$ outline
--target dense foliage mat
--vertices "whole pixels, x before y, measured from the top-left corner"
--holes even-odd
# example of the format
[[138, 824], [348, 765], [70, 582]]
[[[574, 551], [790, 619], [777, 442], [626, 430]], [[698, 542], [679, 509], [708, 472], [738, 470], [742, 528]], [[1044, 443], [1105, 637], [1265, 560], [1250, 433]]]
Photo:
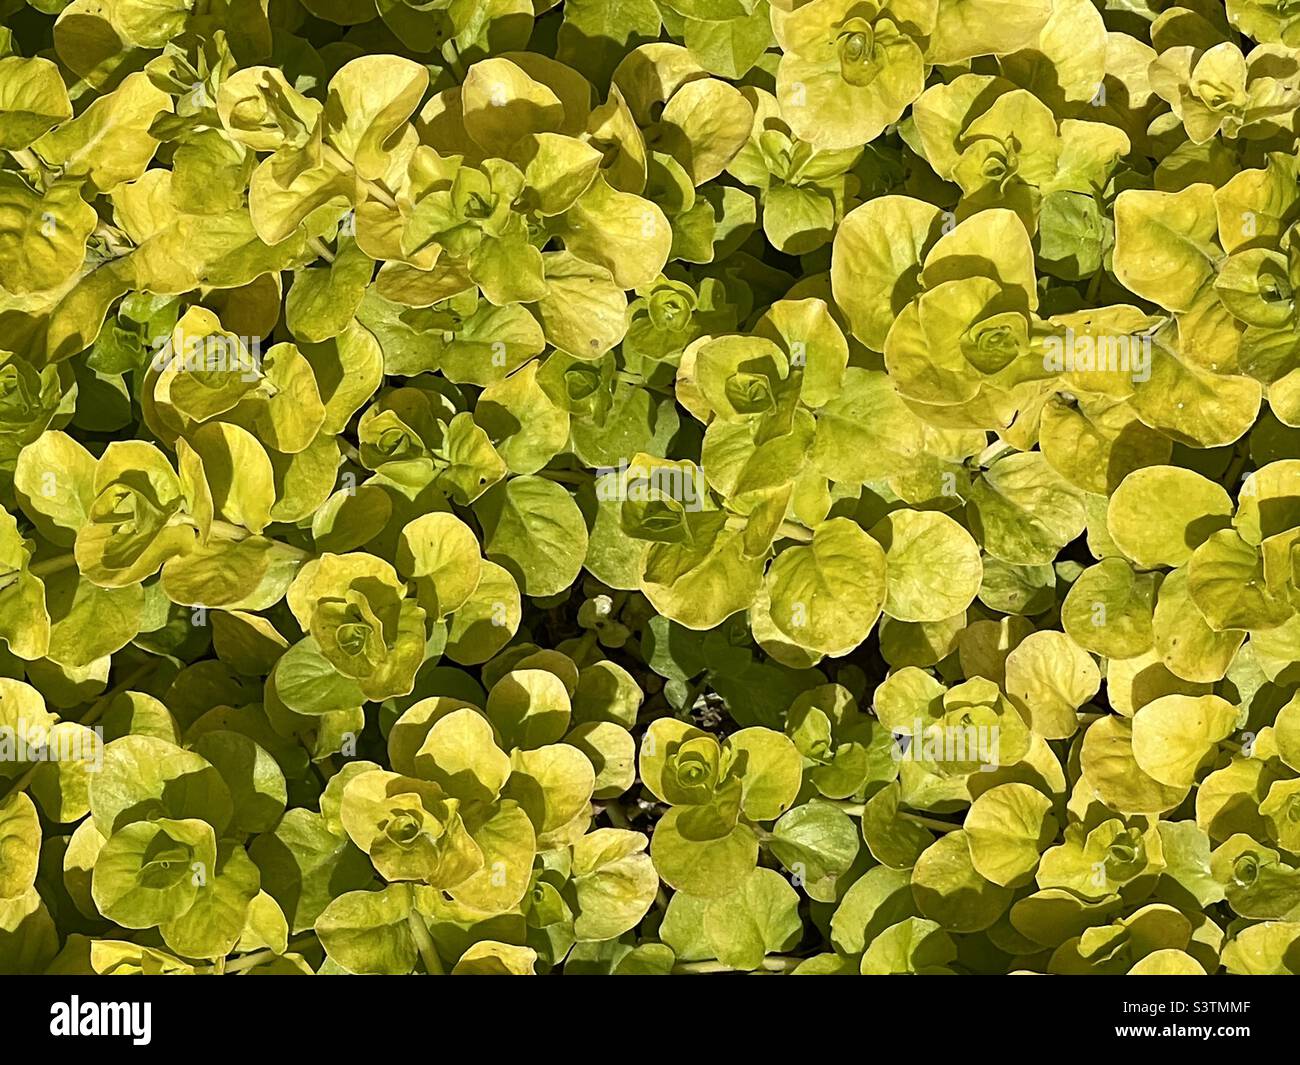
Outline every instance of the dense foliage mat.
[[487, 0], [0, 0], [0, 972], [647, 973], [1276, 973], [1300, 971], [1300, 368], [1299, 4], [1285, 0]]

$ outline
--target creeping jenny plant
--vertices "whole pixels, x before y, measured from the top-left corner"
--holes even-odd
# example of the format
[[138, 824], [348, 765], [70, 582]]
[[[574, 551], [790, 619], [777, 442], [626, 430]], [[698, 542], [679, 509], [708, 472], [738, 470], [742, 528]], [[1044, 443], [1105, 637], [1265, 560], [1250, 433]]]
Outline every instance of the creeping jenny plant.
[[1277, 973], [1297, 972], [1300, 908], [1300, 8], [1274, 0], [260, 0], [0, 0], [0, 972], [19, 973]]

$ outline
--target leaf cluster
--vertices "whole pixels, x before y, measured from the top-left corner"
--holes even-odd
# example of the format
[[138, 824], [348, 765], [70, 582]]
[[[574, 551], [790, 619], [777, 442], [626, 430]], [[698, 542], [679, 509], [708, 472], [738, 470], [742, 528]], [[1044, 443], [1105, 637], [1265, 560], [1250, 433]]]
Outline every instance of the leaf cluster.
[[0, 0], [0, 954], [4, 973], [1300, 973], [1300, 8], [1283, 0], [694, 0]]

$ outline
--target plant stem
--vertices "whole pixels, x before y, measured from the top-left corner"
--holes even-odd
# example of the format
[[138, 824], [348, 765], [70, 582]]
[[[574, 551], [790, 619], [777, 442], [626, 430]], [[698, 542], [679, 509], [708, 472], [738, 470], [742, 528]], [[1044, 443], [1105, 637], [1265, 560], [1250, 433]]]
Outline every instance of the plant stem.
[[408, 923], [418, 950], [423, 961], [428, 975], [445, 975], [445, 970], [423, 918], [413, 906], [408, 916]]
[[594, 630], [588, 630], [583, 635], [576, 646], [571, 649], [570, 656], [581, 668], [588, 664], [587, 659], [595, 647], [598, 639], [598, 633]]
[[1224, 475], [1223, 484], [1231, 492], [1235, 492], [1242, 478], [1243, 472], [1251, 457], [1248, 448], [1237, 451]]
[[803, 543], [811, 542], [813, 535], [812, 531], [792, 521], [787, 520], [782, 522], [779, 528], [778, 537], [790, 539]]
[[[233, 974], [247, 971], [283, 956], [268, 948], [228, 961], [223, 958], [209, 970], [201, 970], [201, 972], [216, 974]], [[294, 947], [305, 944], [314, 938], [312, 934], [306, 934], [289, 941], [286, 948], [286, 954]]]
[[937, 832], [944, 833], [960, 830], [963, 825], [943, 821], [904, 811], [899, 811], [898, 816], [906, 819]]
[[31, 575], [41, 578], [60, 572], [76, 564], [74, 552], [68, 552], [64, 554], [45, 559], [30, 566], [28, 571]]
[[[145, 663], [112, 688], [102, 694], [79, 721], [82, 726], [89, 726], [101, 716], [117, 695], [128, 689], [142, 677], [157, 668], [158, 660]], [[0, 795], [0, 803], [11, 795], [23, 790], [29, 785], [43, 762], [38, 762], [19, 777]]]
[[328, 263], [332, 264], [335, 260], [335, 255], [328, 247], [321, 238], [315, 236], [310, 238], [309, 243], [313, 250], [323, 259]]
[[616, 827], [622, 829], [626, 829], [630, 827], [629, 821], [625, 812], [616, 800], [604, 805], [603, 810]]
[[37, 763], [24, 773], [22, 776], [18, 777], [0, 799], [0, 803], [6, 801], [10, 796], [22, 791], [28, 786], [42, 763]]
[[986, 469], [992, 466], [996, 461], [1015, 450], [1010, 444], [1000, 438], [988, 446], [976, 457], [976, 462], [980, 468]]
[[1101, 284], [1104, 278], [1105, 268], [1101, 265], [1090, 279], [1086, 297], [1090, 304], [1095, 302], [1099, 293]]
[[112, 688], [102, 694], [80, 720], [80, 724], [88, 726], [99, 719], [118, 694], [130, 689], [140, 678], [155, 670], [161, 660], [153, 660], [143, 664]]
[[688, 690], [687, 695], [681, 706], [679, 713], [684, 713], [689, 716], [699, 698], [705, 693], [709, 686], [710, 675], [706, 670], [698, 679], [693, 682]]
[[[673, 966], [672, 973], [690, 975], [736, 972], [744, 972], [715, 960], [680, 963]], [[779, 955], [769, 955], [763, 959], [760, 969], [770, 972], [788, 973], [806, 959]]]
[[[238, 542], [249, 538], [255, 534], [241, 526], [218, 519], [210, 521], [208, 532], [210, 538], [213, 533], [231, 542]], [[187, 526], [201, 533], [197, 523], [193, 517], [187, 514], [177, 514], [171, 520], [171, 524], [179, 526]]]
[[[898, 811], [897, 816], [911, 821], [937, 832], [944, 833], [955, 831], [962, 828], [961, 824], [956, 824], [905, 811]], [[837, 808], [849, 816], [861, 817], [865, 809], [865, 804], [839, 800], [835, 801], [819, 800]]]
[[580, 486], [589, 482], [590, 478], [588, 474], [578, 471], [545, 469], [540, 471], [538, 475], [562, 484], [568, 484]]
[[466, 71], [458, 49], [453, 39], [447, 39], [441, 47], [441, 54], [447, 62], [449, 68], [459, 81], [463, 82], [466, 77]]
[[374, 180], [362, 178], [356, 173], [354, 164], [345, 158], [336, 148], [326, 143], [323, 147], [322, 155], [334, 166], [346, 174], [351, 172], [357, 180], [363, 185], [371, 196], [390, 210], [398, 210], [398, 205], [396, 199]]
[[9, 153], [24, 171], [39, 172], [42, 168], [34, 151], [28, 148], [10, 149]]
[[264, 949], [227, 962], [222, 970], [215, 963], [210, 970], [214, 975], [227, 975], [246, 971], [273, 960], [279, 956], [269, 949]]

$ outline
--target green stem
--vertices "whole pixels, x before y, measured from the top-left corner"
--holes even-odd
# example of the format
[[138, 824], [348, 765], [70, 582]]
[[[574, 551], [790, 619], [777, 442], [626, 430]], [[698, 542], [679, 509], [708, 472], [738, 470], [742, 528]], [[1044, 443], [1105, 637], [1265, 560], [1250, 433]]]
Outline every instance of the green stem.
[[13, 783], [0, 799], [1, 804], [11, 795], [23, 791], [31, 782], [35, 774], [42, 763], [33, 766]]
[[1004, 440], [999, 439], [989, 445], [977, 456], [976, 461], [979, 467], [986, 469], [990, 467], [999, 459], [1016, 450]]
[[254, 535], [251, 531], [239, 525], [217, 519], [213, 519], [210, 526], [211, 531], [218, 533], [232, 541], [241, 541]]
[[960, 830], [963, 826], [904, 811], [899, 811], [897, 816], [904, 818], [937, 832], [944, 833]]
[[28, 147], [21, 149], [10, 149], [9, 153], [24, 171], [38, 172], [43, 169], [34, 151]]
[[1250, 459], [1249, 449], [1248, 448], [1237, 451], [1224, 475], [1223, 483], [1228, 490], [1235, 494], [1245, 468]]
[[314, 236], [310, 238], [309, 243], [313, 250], [323, 259], [328, 263], [332, 264], [335, 260], [335, 255], [328, 247], [320, 237]]
[[580, 486], [590, 482], [589, 474], [577, 471], [544, 469], [539, 471], [539, 475], [562, 484], [570, 484]]
[[[905, 811], [898, 811], [896, 816], [908, 820], [937, 832], [944, 833], [955, 831], [961, 829], [961, 825], [948, 822]], [[828, 805], [833, 805], [849, 816], [861, 817], [865, 810], [865, 804], [846, 801], [831, 801]]]
[[680, 711], [689, 715], [697, 701], [709, 686], [710, 675], [706, 670], [692, 685], [688, 690], [686, 697]]
[[441, 47], [441, 53], [457, 80], [463, 82], [467, 75], [466, 70], [457, 47], [453, 39], [447, 39]]
[[598, 634], [593, 630], [587, 630], [579, 640], [578, 645], [572, 649], [571, 658], [582, 668], [589, 664], [586, 660], [597, 644]]
[[156, 669], [161, 660], [151, 660], [143, 664], [112, 688], [102, 694], [80, 720], [81, 725], [89, 726], [99, 719], [116, 697], [123, 692], [129, 690], [144, 676]]
[[420, 955], [423, 960], [428, 975], [445, 975], [445, 970], [423, 918], [413, 906], [408, 916], [408, 923]]
[[[141, 677], [154, 670], [162, 659], [145, 663], [112, 688], [102, 694], [78, 722], [84, 726], [90, 726], [102, 715], [117, 695], [133, 686]], [[11, 795], [23, 790], [30, 784], [35, 774], [43, 763], [37, 763], [14, 781], [0, 796], [1, 803]]]
[[797, 523], [787, 520], [782, 522], [779, 528], [778, 536], [804, 543], [811, 542], [813, 535], [812, 531]]
[[[232, 543], [246, 540], [254, 535], [250, 530], [238, 525], [218, 519], [210, 521], [208, 533], [210, 539], [214, 533], [220, 538]], [[197, 521], [189, 514], [178, 514], [171, 520], [171, 524], [181, 526], [188, 526], [200, 532]]]
[[1104, 275], [1105, 269], [1102, 265], [1094, 274], [1090, 280], [1087, 292], [1086, 299], [1090, 305], [1096, 301]]
[[336, 149], [331, 145], [325, 144], [323, 148], [323, 156], [328, 159], [331, 164], [343, 172], [353, 172], [355, 177], [366, 189], [370, 196], [391, 210], [398, 210], [399, 206], [395, 198], [384, 188], [373, 180], [362, 178], [356, 174], [354, 165]]
[[[232, 960], [222, 959], [209, 969], [199, 970], [204, 974], [210, 973], [215, 975], [245, 972], [283, 956], [268, 948], [254, 952]], [[286, 954], [296, 946], [305, 945], [315, 937], [311, 934], [306, 934], [289, 941], [286, 948]]]
[[[738, 970], [719, 961], [698, 961], [673, 965], [672, 974], [694, 975], [746, 971]], [[769, 955], [763, 959], [760, 968], [768, 972], [789, 973], [806, 959], [779, 955]]]
[[34, 576], [41, 578], [60, 572], [76, 564], [74, 552], [69, 552], [65, 554], [45, 559], [30, 566], [29, 573]]
[[225, 963], [224, 968], [219, 968], [215, 963], [210, 969], [200, 970], [200, 972], [216, 975], [226, 975], [244, 972], [271, 961], [278, 957], [271, 949], [264, 949]]

